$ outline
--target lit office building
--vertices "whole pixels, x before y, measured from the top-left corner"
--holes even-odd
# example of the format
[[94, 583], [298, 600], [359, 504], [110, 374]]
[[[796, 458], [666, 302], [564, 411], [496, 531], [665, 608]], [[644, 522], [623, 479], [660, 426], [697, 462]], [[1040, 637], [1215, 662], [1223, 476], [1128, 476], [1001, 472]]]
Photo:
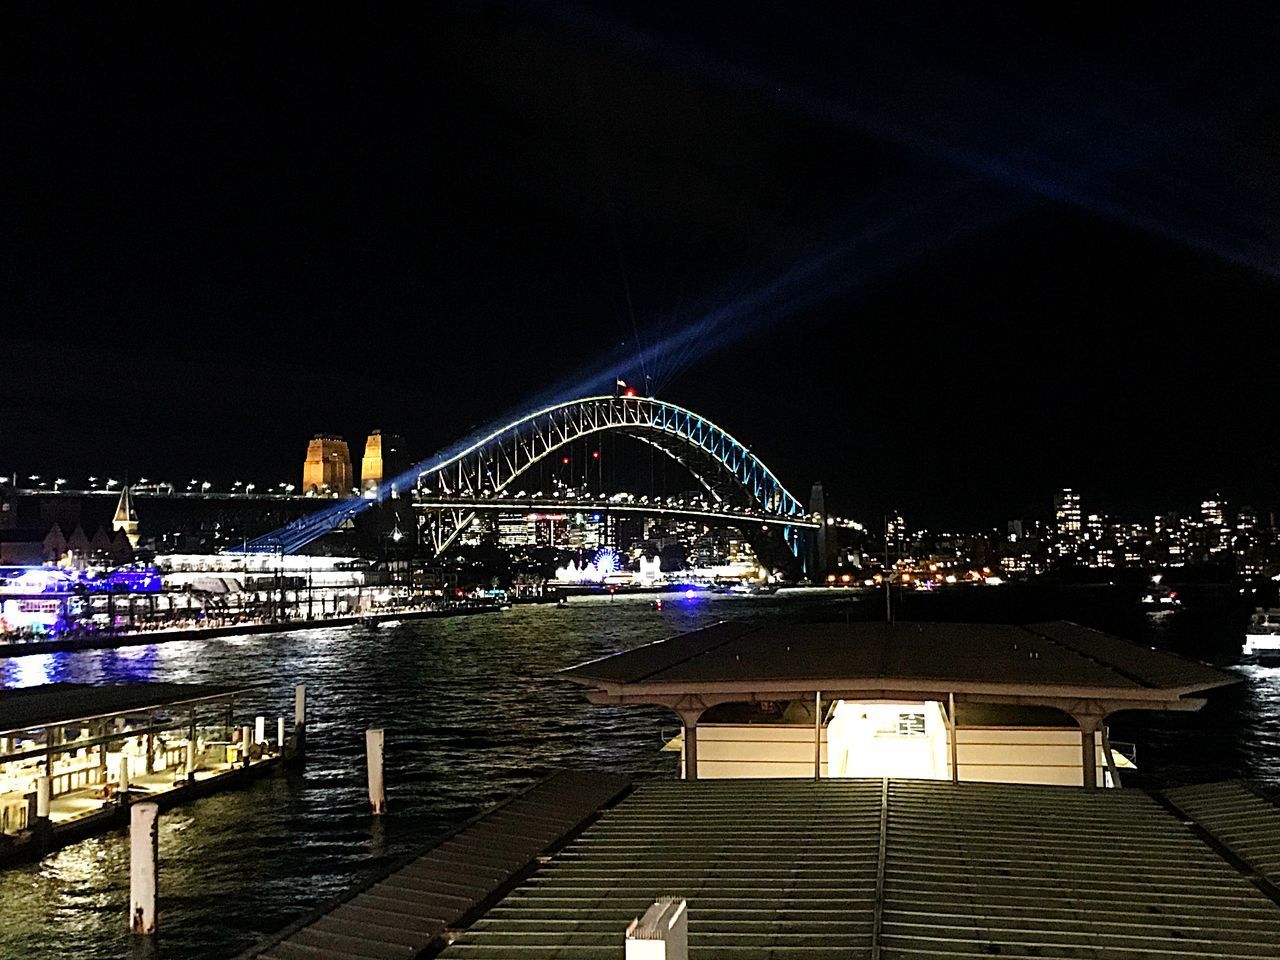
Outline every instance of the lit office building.
[[1054, 498], [1055, 518], [1056, 552], [1059, 557], [1073, 557], [1078, 554], [1083, 532], [1081, 501], [1080, 495], [1069, 488], [1065, 488]]

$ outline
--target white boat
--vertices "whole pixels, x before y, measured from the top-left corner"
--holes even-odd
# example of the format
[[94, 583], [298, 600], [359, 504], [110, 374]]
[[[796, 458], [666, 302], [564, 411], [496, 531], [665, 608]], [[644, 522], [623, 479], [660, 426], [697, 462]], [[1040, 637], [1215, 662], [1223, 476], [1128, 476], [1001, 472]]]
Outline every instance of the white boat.
[[392, 628], [399, 627], [403, 621], [396, 619], [389, 620], [383, 621], [381, 625], [386, 628]]
[[1254, 613], [1247, 631], [1243, 652], [1245, 658], [1266, 666], [1280, 666], [1280, 608], [1258, 608]]

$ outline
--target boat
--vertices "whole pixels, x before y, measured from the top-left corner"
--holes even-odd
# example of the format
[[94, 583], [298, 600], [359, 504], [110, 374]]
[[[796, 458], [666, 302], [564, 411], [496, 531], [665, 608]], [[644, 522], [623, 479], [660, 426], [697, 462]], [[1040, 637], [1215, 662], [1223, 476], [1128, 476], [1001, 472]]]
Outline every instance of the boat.
[[394, 628], [399, 627], [402, 623], [402, 621], [397, 619], [382, 621], [382, 626], [388, 628]]
[[1177, 591], [1161, 586], [1161, 575], [1157, 574], [1152, 577], [1150, 586], [1139, 601], [1139, 606], [1149, 613], [1158, 614], [1167, 614], [1173, 612], [1183, 604], [1179, 598]]
[[1280, 666], [1280, 608], [1257, 608], [1247, 629], [1243, 653], [1245, 658], [1264, 666]]

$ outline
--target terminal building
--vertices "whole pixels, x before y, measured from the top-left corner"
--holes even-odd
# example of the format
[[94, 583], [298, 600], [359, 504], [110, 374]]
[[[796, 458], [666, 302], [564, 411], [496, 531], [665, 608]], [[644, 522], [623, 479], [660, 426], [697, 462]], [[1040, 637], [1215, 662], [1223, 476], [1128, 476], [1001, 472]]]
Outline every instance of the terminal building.
[[817, 779], [887, 777], [1078, 786], [1119, 786], [1121, 768], [1130, 762], [1110, 742], [1106, 721], [1115, 712], [1131, 710], [1195, 711], [1205, 703], [1196, 694], [1239, 681], [1237, 676], [1068, 622], [1028, 625], [929, 623], [798, 624], [769, 622], [720, 624], [571, 668], [562, 675], [587, 687], [590, 700], [602, 704], [658, 704], [679, 715], [683, 734], [669, 745], [681, 751], [681, 775], [687, 779], [812, 777]]

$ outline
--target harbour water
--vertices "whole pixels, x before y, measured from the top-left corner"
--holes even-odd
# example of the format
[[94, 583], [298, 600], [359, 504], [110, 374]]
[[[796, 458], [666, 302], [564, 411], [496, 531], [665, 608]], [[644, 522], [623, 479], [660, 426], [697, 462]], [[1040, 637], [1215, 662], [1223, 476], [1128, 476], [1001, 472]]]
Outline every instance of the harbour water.
[[[402, 624], [391, 629], [331, 628], [284, 635], [210, 639], [0, 660], [0, 685], [13, 686], [53, 681], [112, 682], [139, 680], [264, 684], [238, 711], [290, 716], [293, 683], [306, 683], [310, 695], [309, 749], [306, 769], [272, 776], [252, 786], [164, 813], [161, 832], [161, 936], [144, 955], [185, 960], [214, 960], [235, 955], [263, 935], [277, 930], [461, 821], [557, 767], [584, 766], [623, 770], [639, 776], [674, 777], [675, 755], [659, 751], [664, 737], [676, 733], [674, 717], [661, 709], [593, 707], [576, 686], [554, 677], [565, 666], [724, 619], [778, 617], [871, 619], [884, 613], [878, 597], [782, 595], [773, 597], [672, 599], [656, 612], [647, 598], [579, 599], [568, 607], [518, 607], [500, 614]], [[118, 832], [73, 845], [37, 863], [0, 871], [0, 956], [34, 960], [112, 958], [144, 953], [124, 929], [128, 866], [125, 836]], [[1280, 786], [1280, 671], [1239, 666], [1243, 683], [1216, 693], [1199, 715], [1116, 717], [1113, 738], [1137, 742], [1143, 782], [1155, 785], [1241, 777]], [[1134, 606], [1131, 592], [1109, 588], [1034, 589], [994, 588], [907, 599], [900, 614], [906, 618], [1029, 622], [1064, 617], [1227, 666], [1238, 656], [1248, 605], [1232, 594], [1208, 598], [1169, 617], [1147, 617]], [[380, 820], [368, 815], [363, 776], [363, 729], [385, 726], [390, 815]]]

